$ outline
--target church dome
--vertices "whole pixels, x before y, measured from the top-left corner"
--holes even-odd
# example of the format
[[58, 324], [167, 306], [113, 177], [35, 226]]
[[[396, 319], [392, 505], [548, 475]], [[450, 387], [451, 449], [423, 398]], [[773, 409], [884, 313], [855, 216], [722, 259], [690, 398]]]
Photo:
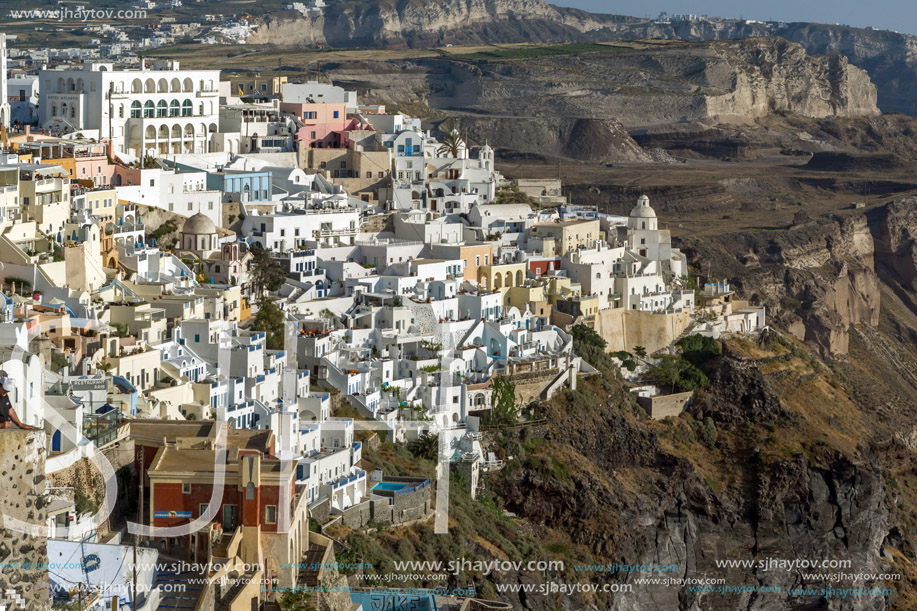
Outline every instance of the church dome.
[[216, 227], [212, 220], [202, 213], [197, 213], [186, 220], [181, 233], [195, 235], [207, 235], [216, 233]]
[[630, 211], [630, 217], [635, 218], [656, 218], [655, 212], [649, 204], [649, 199], [646, 195], [642, 195], [638, 198], [637, 205]]

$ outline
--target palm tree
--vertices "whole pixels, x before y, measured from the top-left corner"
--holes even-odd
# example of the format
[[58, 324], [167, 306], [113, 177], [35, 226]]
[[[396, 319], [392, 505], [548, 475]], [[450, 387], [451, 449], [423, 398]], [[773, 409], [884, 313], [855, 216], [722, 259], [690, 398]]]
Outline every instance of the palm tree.
[[410, 442], [407, 447], [410, 452], [417, 458], [424, 458], [432, 461], [436, 461], [439, 451], [439, 436], [426, 433]]
[[439, 154], [446, 155], [457, 158], [465, 144], [457, 130], [453, 129], [446, 137], [437, 151]]

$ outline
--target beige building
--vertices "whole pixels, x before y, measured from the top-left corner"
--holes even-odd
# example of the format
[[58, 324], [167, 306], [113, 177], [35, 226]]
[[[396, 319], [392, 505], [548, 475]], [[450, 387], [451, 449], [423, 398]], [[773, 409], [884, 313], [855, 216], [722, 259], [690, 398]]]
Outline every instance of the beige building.
[[470, 282], [478, 282], [478, 271], [481, 266], [490, 266], [493, 249], [490, 244], [442, 244], [432, 243], [430, 247], [435, 257], [446, 259], [460, 259], [464, 262], [463, 280]]
[[556, 254], [561, 255], [580, 248], [594, 248], [596, 241], [604, 241], [604, 233], [600, 229], [600, 223], [598, 219], [590, 220], [571, 219], [571, 220], [535, 224], [529, 230], [529, 236], [543, 241], [547, 238], [554, 239]]
[[59, 166], [30, 164], [20, 166], [20, 200], [23, 207], [37, 224], [39, 229], [45, 233], [54, 234], [62, 230], [70, 215], [70, 178], [68, 172]]
[[334, 184], [341, 186], [354, 197], [373, 202], [378, 201], [381, 189], [384, 196], [391, 183], [392, 156], [388, 150], [378, 151], [360, 151], [348, 149], [322, 148], [310, 148], [300, 147], [298, 154], [298, 165], [308, 172], [320, 172]]
[[119, 303], [111, 304], [108, 311], [110, 324], [124, 325], [130, 334], [137, 338], [140, 342], [157, 344], [167, 339], [167, 322], [165, 309], [158, 307], [154, 308], [148, 302], [139, 302], [135, 303]]
[[246, 98], [253, 97], [265, 97], [280, 96], [283, 85], [288, 82], [288, 77], [284, 76], [269, 76], [253, 75], [255, 76], [240, 77], [231, 79], [231, 95]]
[[106, 361], [112, 365], [110, 372], [126, 379], [139, 390], [143, 391], [152, 388], [158, 380], [161, 357], [160, 351], [145, 344], [137, 344], [139, 345], [119, 347], [117, 352], [113, 353], [110, 351]]

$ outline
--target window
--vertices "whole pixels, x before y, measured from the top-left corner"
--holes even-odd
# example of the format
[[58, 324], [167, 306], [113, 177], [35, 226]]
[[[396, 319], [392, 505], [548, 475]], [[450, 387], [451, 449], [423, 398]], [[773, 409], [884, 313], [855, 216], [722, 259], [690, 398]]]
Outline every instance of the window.
[[265, 522], [271, 524], [276, 523], [276, 506], [272, 505], [267, 505], [265, 509], [266, 509], [265, 514]]
[[205, 503], [204, 504], [200, 504], [199, 509], [199, 517], [201, 517], [206, 516], [209, 508], [209, 504]]
[[191, 492], [191, 484], [189, 483], [183, 483], [182, 486], [182, 493], [185, 494], [190, 494]]
[[339, 111], [334, 111], [333, 114], [333, 118], [339, 118]]

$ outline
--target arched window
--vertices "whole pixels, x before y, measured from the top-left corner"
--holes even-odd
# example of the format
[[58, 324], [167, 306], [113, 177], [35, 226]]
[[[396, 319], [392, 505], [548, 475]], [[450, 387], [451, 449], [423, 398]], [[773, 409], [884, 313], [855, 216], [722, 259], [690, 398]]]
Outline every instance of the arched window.
[[183, 82], [182, 92], [192, 92], [193, 90], [193, 84], [191, 79], [189, 78], [185, 78]]
[[181, 91], [181, 86], [179, 81], [177, 78], [173, 78], [171, 82], [170, 90], [172, 93], [176, 93]]
[[141, 103], [138, 101], [133, 101], [131, 105], [131, 115], [130, 113], [131, 118], [141, 118]]
[[[156, 117], [166, 117], [168, 113], [167, 108], [167, 104], [164, 100], [160, 100], [157, 104], [157, 110]], [[166, 81], [161, 81], [164, 82]]]
[[144, 90], [145, 93], [155, 93], [155, 83], [151, 77], [145, 81]]
[[158, 85], [157, 89], [158, 93], [167, 93], [168, 91], [168, 85], [167, 81], [163, 78], [162, 78], [158, 81]]
[[171, 100], [169, 107], [169, 117], [178, 117], [180, 114], [180, 103], [176, 100]]
[[153, 118], [155, 111], [154, 103], [149, 100], [144, 103], [144, 118]]
[[142, 82], [138, 79], [134, 79], [132, 82], [131, 88], [131, 92], [134, 93], [142, 93]]
[[193, 112], [192, 102], [187, 99], [182, 102], [182, 116], [192, 116]]

